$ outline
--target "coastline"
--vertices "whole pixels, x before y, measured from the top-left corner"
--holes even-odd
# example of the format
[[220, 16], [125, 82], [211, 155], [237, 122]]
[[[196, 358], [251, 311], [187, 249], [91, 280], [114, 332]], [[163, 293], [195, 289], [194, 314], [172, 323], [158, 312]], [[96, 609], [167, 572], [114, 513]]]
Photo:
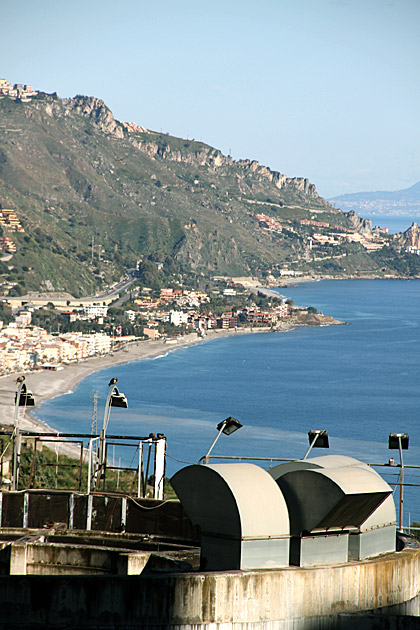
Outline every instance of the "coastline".
[[[209, 330], [203, 338], [194, 332], [178, 338], [174, 341], [152, 340], [133, 342], [110, 354], [90, 358], [76, 363], [62, 364], [62, 369], [55, 371], [29, 371], [5, 375], [0, 377], [0, 425], [13, 425], [14, 421], [15, 408], [14, 399], [17, 388], [16, 380], [18, 376], [25, 375], [27, 389], [33, 393], [37, 405], [54, 397], [70, 393], [79, 382], [94, 372], [111, 367], [161, 356], [179, 349], [221, 338], [226, 338], [246, 334], [257, 334], [275, 332], [286, 332], [300, 326], [340, 325], [344, 323], [329, 316], [319, 315], [307, 315], [303, 317], [294, 317], [282, 322], [276, 327], [272, 329], [267, 327], [230, 329], [226, 330], [219, 329]], [[59, 433], [52, 427], [36, 419], [31, 413], [32, 407], [19, 410], [19, 426], [22, 431], [38, 433]], [[61, 451], [72, 455], [72, 445], [59, 447]], [[268, 288], [266, 294], [273, 294]], [[265, 289], [258, 286], [258, 290]]]
[[[229, 337], [254, 332], [249, 328], [235, 330], [216, 330], [208, 331], [205, 337], [199, 337], [197, 333], [191, 333], [177, 339], [176, 343], [169, 343], [161, 340], [155, 341], [141, 341], [132, 343], [113, 353], [98, 357], [94, 357], [75, 363], [62, 365], [62, 369], [55, 371], [29, 371], [17, 373], [13, 373], [0, 377], [0, 425], [12, 425], [14, 421], [15, 406], [14, 397], [17, 390], [16, 378], [24, 373], [26, 386], [33, 394], [37, 405], [52, 398], [71, 392], [77, 384], [92, 373], [111, 367], [150, 358], [154, 358], [182, 348], [210, 341], [217, 338]], [[55, 429], [36, 419], [31, 413], [29, 409], [19, 411], [19, 425], [21, 430], [42, 433], [55, 431]], [[258, 329], [258, 332], [269, 332], [270, 329]], [[287, 329], [294, 327], [290, 325]]]

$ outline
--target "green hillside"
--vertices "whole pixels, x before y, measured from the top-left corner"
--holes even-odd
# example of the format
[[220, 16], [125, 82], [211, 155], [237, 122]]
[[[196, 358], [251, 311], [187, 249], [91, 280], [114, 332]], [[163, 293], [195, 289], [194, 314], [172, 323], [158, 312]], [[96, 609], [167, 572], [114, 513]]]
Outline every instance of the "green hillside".
[[[304, 179], [287, 177], [249, 160], [235, 161], [206, 144], [142, 130], [133, 130], [115, 120], [109, 109], [97, 98], [79, 96], [68, 100], [41, 93], [27, 103], [5, 97], [0, 100], [0, 207], [14, 209], [25, 232], [13, 232], [2, 226], [2, 234], [11, 237], [18, 249], [0, 268], [3, 283], [18, 283], [13, 290], [23, 292], [31, 289], [66, 290], [77, 296], [90, 293], [118, 278], [141, 257], [169, 263], [176, 272], [204, 275], [250, 275], [286, 265], [294, 269], [324, 271], [324, 266], [311, 255], [308, 240], [314, 228], [298, 223], [303, 219], [327, 222], [333, 229], [354, 227], [348, 216], [319, 197], [314, 186]], [[346, 265], [333, 260], [334, 272], [345, 273], [357, 267], [362, 255], [364, 268], [378, 273], [384, 264], [353, 242], [334, 250], [334, 258], [346, 256]], [[283, 226], [278, 232], [264, 229], [256, 214], [268, 215]], [[392, 257], [387, 262], [387, 270], [392, 268]]]

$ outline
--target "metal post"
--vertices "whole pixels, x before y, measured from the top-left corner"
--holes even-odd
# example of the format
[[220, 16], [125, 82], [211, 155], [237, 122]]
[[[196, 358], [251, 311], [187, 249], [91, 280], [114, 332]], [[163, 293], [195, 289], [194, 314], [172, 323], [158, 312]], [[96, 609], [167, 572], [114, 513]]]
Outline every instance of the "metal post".
[[25, 492], [24, 496], [23, 515], [23, 528], [28, 528], [29, 518], [29, 493]]
[[[19, 382], [18, 389], [16, 395], [15, 407], [14, 420], [14, 431], [15, 435], [14, 439], [13, 458], [13, 476], [12, 491], [16, 491], [18, 488], [19, 468], [20, 464], [21, 442], [21, 439], [19, 427], [19, 405], [22, 388], [24, 384], [23, 381]], [[25, 377], [21, 377], [22, 379]]]
[[88, 462], [88, 474], [87, 489], [87, 493], [89, 496], [91, 489], [91, 485], [92, 465], [92, 457], [93, 453], [92, 448], [93, 440], [89, 440]]
[[73, 493], [69, 495], [69, 512], [68, 527], [70, 530], [74, 528], [74, 502], [75, 504], [74, 498], [75, 498]]
[[91, 530], [92, 522], [92, 517], [93, 499], [93, 495], [89, 494], [87, 498], [87, 513], [86, 530]]
[[200, 463], [201, 461], [205, 464], [208, 464], [209, 460], [209, 456], [216, 443], [219, 438], [225, 427], [225, 423], [222, 423], [222, 426], [221, 426], [217, 435], [211, 445], [206, 454], [202, 459], [201, 457]]
[[[103, 427], [100, 433], [99, 446], [98, 459], [98, 463], [96, 467], [96, 475], [99, 476], [99, 471], [105, 463], [106, 451], [106, 432], [109, 421], [110, 413], [110, 407], [111, 397], [115, 388], [115, 383], [117, 379], [112, 379], [109, 385], [109, 389], [104, 412]], [[95, 481], [95, 487], [99, 480], [98, 477]]]
[[316, 434], [309, 447], [303, 458], [304, 460], [307, 459], [308, 456], [310, 452], [315, 444], [315, 443], [318, 438], [319, 434]]
[[399, 436], [398, 439], [400, 459], [400, 488], [399, 511], [399, 528], [402, 532], [403, 522], [403, 491], [404, 471], [404, 467], [402, 451], [402, 447], [401, 436]]
[[127, 513], [127, 497], [123, 497], [121, 503], [121, 532], [125, 532], [126, 527]]
[[141, 441], [139, 444], [139, 456], [138, 471], [137, 498], [141, 498], [141, 488], [143, 472], [143, 444]]
[[98, 472], [95, 466], [95, 471], [93, 474], [94, 465], [93, 458], [94, 460], [93, 447], [93, 442], [94, 442], [100, 439], [97, 437], [89, 439], [89, 443], [88, 464], [88, 474], [87, 493], [90, 494], [91, 490], [92, 482], [92, 478], [94, 478], [94, 490], [96, 485], [96, 479]]

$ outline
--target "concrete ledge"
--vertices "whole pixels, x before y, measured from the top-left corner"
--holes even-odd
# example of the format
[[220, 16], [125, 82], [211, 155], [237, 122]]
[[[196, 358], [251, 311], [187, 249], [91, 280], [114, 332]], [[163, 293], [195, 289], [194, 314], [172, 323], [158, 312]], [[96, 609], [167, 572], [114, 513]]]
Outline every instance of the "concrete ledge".
[[420, 550], [408, 549], [372, 560], [325, 567], [270, 570], [200, 573], [196, 572], [147, 576], [0, 576], [0, 627], [27, 628], [56, 628], [69, 627], [73, 629], [129, 627], [158, 630], [280, 630], [306, 628], [338, 628], [341, 614], [373, 610], [406, 602], [418, 595], [420, 583]]

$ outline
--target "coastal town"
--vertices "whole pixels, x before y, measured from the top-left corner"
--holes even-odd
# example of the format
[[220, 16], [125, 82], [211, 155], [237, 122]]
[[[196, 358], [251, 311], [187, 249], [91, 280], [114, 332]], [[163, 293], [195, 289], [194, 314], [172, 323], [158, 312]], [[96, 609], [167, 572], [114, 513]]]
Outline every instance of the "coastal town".
[[[211, 330], [237, 330], [241, 328], [264, 328], [276, 330], [280, 324], [290, 317], [291, 310], [290, 305], [280, 298], [273, 298], [264, 309], [253, 302], [217, 313], [211, 309], [211, 296], [205, 292], [178, 288], [164, 287], [155, 298], [151, 294], [151, 289], [144, 288], [141, 294], [134, 298], [127, 309], [120, 309], [120, 319], [109, 318], [109, 305], [95, 302], [94, 298], [70, 309], [68, 305], [77, 302], [72, 296], [50, 293], [4, 298], [2, 304], [11, 309], [12, 317], [8, 323], [0, 322], [0, 373], [5, 374], [27, 370], [47, 369], [56, 370], [66, 363], [81, 361], [92, 357], [110, 354], [130, 344], [148, 340], [162, 340], [167, 344], [175, 343], [180, 335], [195, 333], [202, 338]], [[52, 311], [55, 313], [58, 331], [50, 332], [33, 322], [38, 314]], [[222, 300], [246, 303], [248, 294], [228, 286], [218, 294]], [[60, 321], [71, 328], [71, 324], [84, 323], [89, 327], [95, 326], [96, 331], [72, 331], [60, 332]], [[134, 328], [136, 334], [126, 334]]]

